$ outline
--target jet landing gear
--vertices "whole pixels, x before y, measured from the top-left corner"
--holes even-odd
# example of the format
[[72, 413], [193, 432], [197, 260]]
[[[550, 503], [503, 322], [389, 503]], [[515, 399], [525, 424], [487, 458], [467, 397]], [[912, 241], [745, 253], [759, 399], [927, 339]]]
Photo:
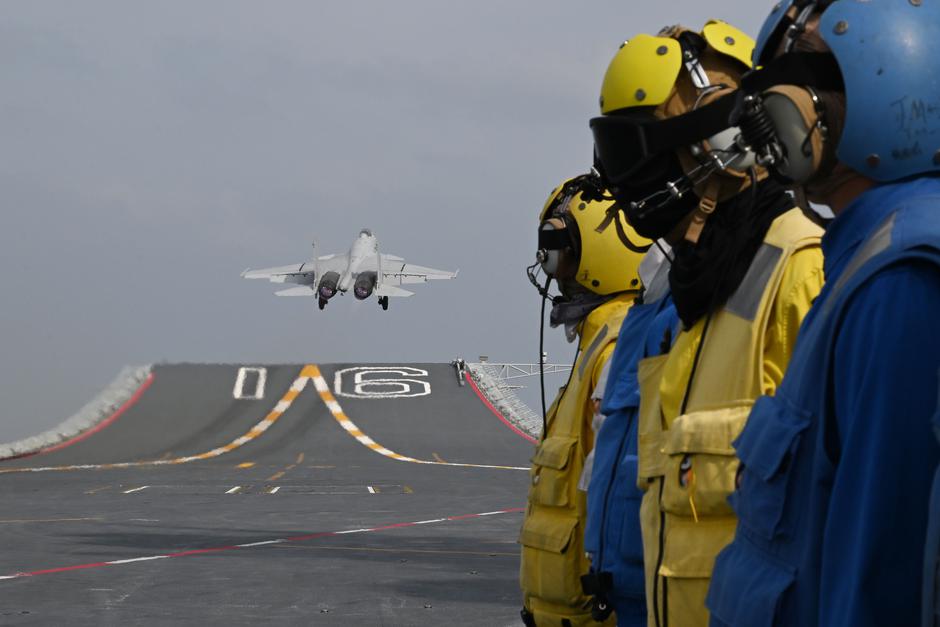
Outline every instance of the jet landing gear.
[[388, 308], [389, 303], [388, 296], [382, 296], [384, 297], [379, 297], [378, 301], [383, 310], [387, 310]]
[[328, 301], [328, 300], [321, 297], [321, 298], [318, 299], [318, 305], [320, 310], [324, 310], [325, 307]]

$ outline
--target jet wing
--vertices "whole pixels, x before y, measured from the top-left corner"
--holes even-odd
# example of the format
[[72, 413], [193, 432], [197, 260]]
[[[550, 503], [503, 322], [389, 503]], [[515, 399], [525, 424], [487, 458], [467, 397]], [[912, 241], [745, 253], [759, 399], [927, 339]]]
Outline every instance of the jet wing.
[[454, 279], [458, 273], [430, 268], [406, 263], [399, 259], [393, 260], [383, 255], [383, 279], [394, 284], [407, 284], [422, 283], [432, 280]]
[[316, 279], [314, 265], [311, 261], [299, 264], [261, 269], [244, 271], [241, 276], [247, 279], [267, 279], [272, 282], [279, 283], [286, 283], [313, 284]]
[[266, 279], [275, 283], [294, 283], [304, 285], [314, 285], [317, 279], [316, 272], [318, 266], [321, 273], [341, 268], [344, 263], [345, 256], [328, 255], [319, 258], [315, 261], [310, 261], [284, 266], [253, 270], [249, 269], [244, 271], [241, 276], [246, 279]]

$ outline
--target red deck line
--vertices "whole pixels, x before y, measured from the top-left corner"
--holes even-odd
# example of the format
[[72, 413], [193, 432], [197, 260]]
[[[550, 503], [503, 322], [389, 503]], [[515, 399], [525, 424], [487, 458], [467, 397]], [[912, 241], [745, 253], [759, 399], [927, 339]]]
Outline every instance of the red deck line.
[[537, 439], [524, 432], [507, 419], [502, 414], [482, 393], [468, 372], [464, 374], [471, 387], [479, 398], [501, 422], [511, 429], [513, 432], [529, 441], [530, 443], [537, 444]]
[[323, 532], [268, 540], [266, 545], [250, 546], [229, 545], [187, 550], [170, 553], [121, 559], [30, 571], [21, 571], [0, 577], [0, 581], [73, 571], [124, 565], [130, 563], [146, 563], [150, 561], [233, 551], [242, 549], [257, 548], [277, 543], [296, 542], [312, 539], [356, 533], [366, 533], [415, 526], [430, 523], [450, 522], [496, 515], [523, 512], [525, 508], [518, 507], [488, 512], [444, 517], [432, 520], [396, 523], [369, 528], [351, 530]]

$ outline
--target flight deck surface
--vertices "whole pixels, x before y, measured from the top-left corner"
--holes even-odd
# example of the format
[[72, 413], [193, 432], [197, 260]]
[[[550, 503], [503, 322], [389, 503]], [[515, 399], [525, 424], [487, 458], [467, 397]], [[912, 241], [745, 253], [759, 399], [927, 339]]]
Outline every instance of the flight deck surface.
[[292, 366], [158, 365], [135, 398], [99, 430], [50, 452], [0, 462], [0, 483], [5, 505], [0, 521], [0, 625], [256, 624], [339, 625], [508, 625], [516, 622], [521, 601], [517, 580], [519, 552], [516, 540], [525, 502], [532, 443], [508, 428], [477, 396], [471, 385], [459, 386], [454, 368], [441, 364], [410, 364], [405, 366], [300, 364]]

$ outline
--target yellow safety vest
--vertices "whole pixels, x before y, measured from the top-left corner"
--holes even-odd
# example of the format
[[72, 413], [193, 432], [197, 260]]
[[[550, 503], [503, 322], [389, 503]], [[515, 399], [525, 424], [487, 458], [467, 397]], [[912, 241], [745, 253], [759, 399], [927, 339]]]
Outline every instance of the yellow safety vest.
[[[820, 246], [822, 229], [795, 208], [774, 220], [740, 285], [721, 310], [698, 322], [694, 330], [700, 333], [698, 342], [677, 342], [669, 354], [641, 360], [637, 369], [641, 396], [639, 415], [638, 486], [645, 491], [640, 511], [646, 580], [648, 626], [707, 626], [709, 616], [704, 603], [716, 555], [733, 539], [737, 521], [727, 499], [734, 489], [738, 464], [732, 444], [743, 428], [755, 400], [763, 394], [765, 333], [790, 257], [799, 250]], [[684, 359], [691, 367], [684, 380], [685, 406], [672, 421], [663, 412], [662, 378], [670, 359]], [[682, 407], [682, 398], [673, 406]], [[694, 353], [680, 355], [681, 350]]]
[[[580, 332], [579, 354], [567, 385], [561, 389], [547, 414], [547, 433], [538, 446], [532, 460], [527, 510], [519, 538], [522, 548], [520, 579], [525, 608], [533, 615], [537, 627], [598, 626], [590, 614], [590, 598], [582, 593], [580, 577], [589, 571], [590, 563], [585, 554], [583, 540], [586, 506], [585, 493], [576, 489], [585, 458], [593, 446], [592, 421], [594, 410], [591, 397], [597, 377], [613, 350], [622, 321], [635, 298], [635, 293], [619, 295], [592, 311], [583, 322]], [[612, 618], [604, 625], [614, 625], [616, 621]]]

